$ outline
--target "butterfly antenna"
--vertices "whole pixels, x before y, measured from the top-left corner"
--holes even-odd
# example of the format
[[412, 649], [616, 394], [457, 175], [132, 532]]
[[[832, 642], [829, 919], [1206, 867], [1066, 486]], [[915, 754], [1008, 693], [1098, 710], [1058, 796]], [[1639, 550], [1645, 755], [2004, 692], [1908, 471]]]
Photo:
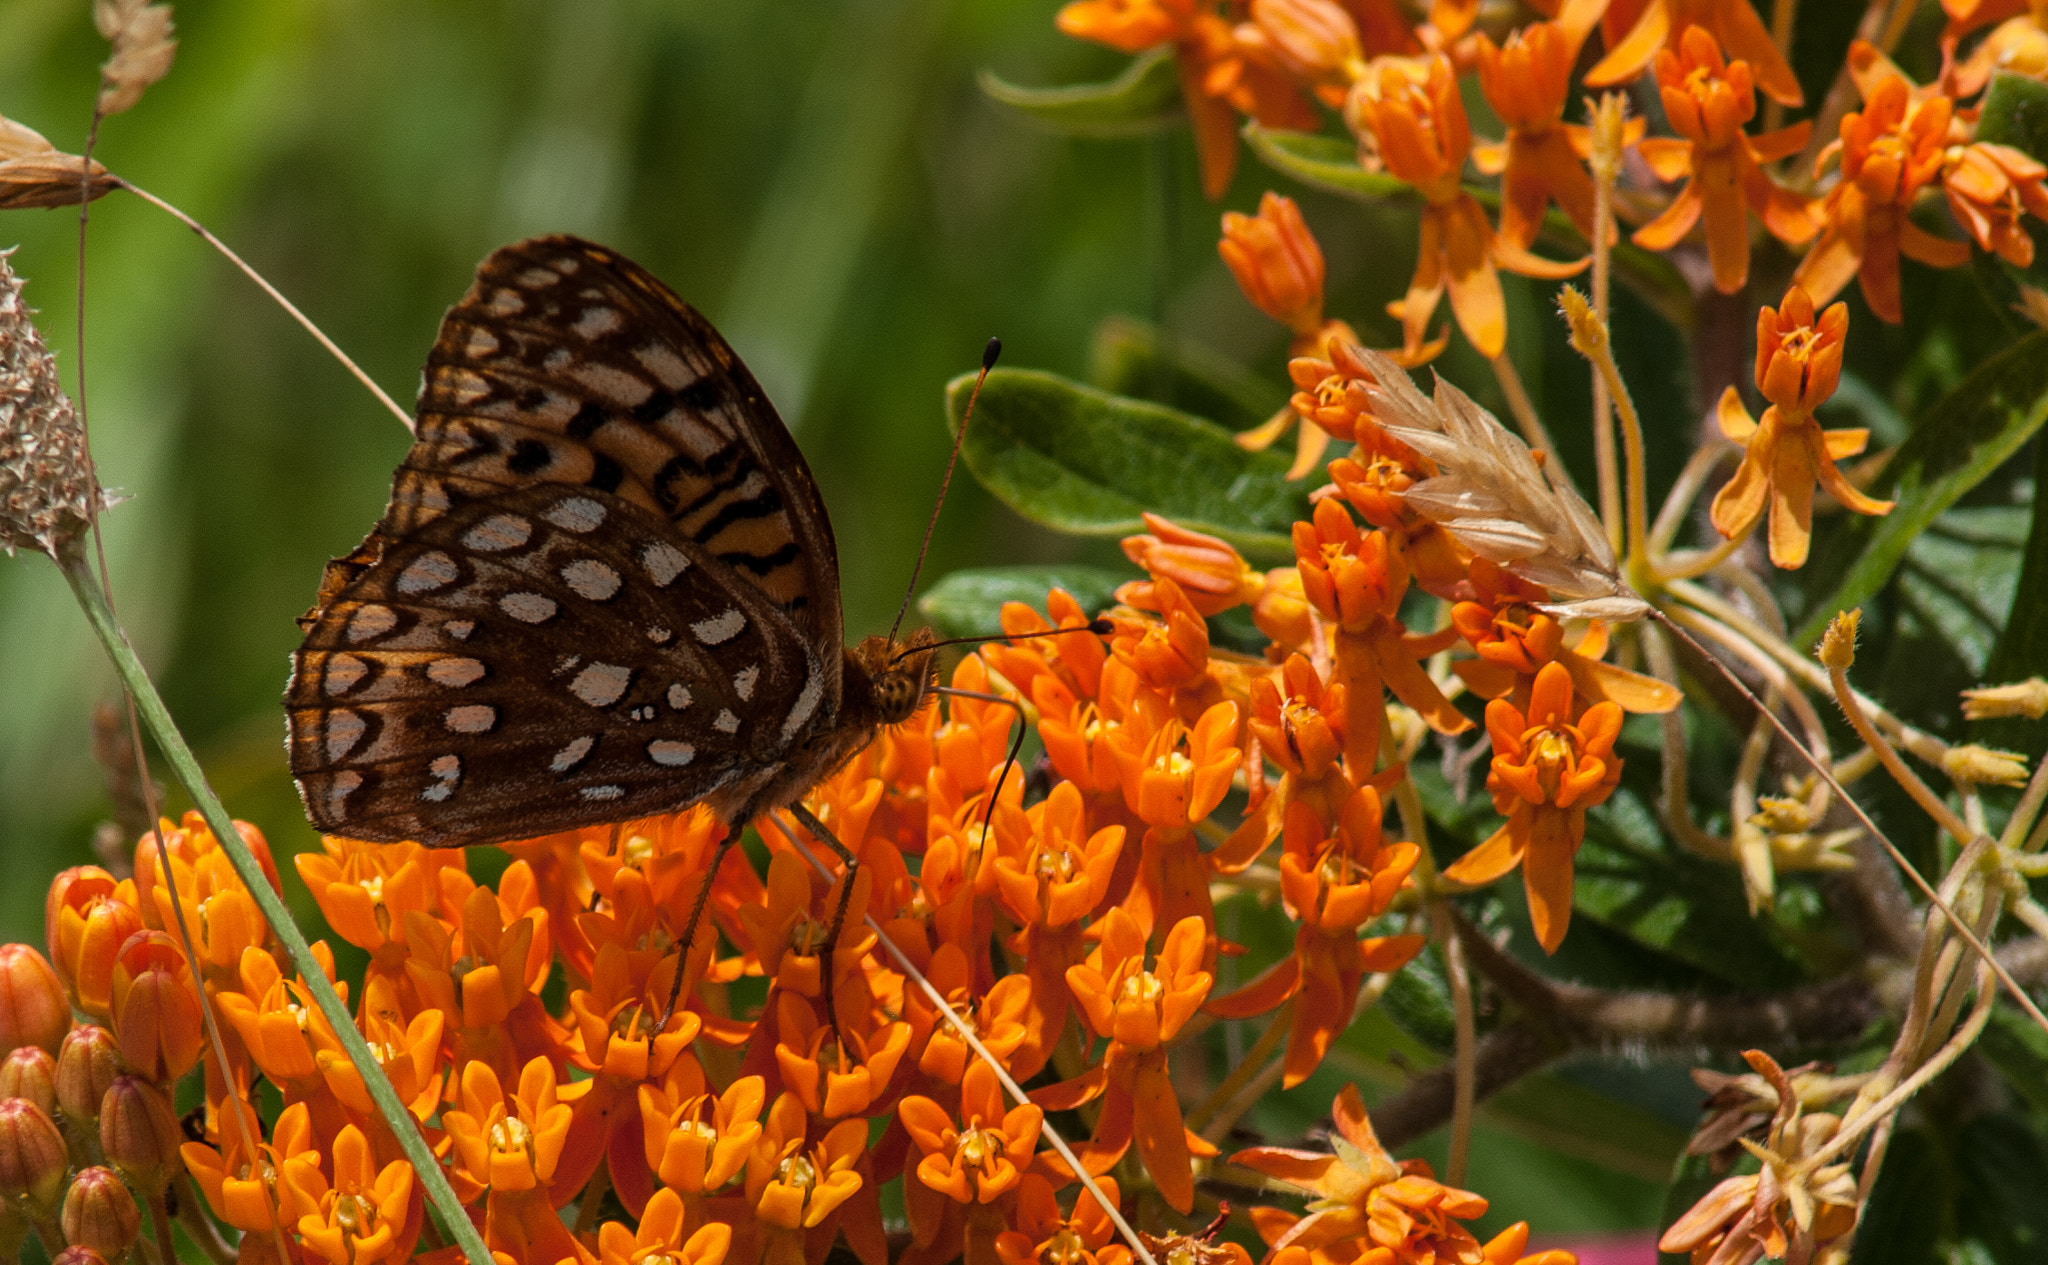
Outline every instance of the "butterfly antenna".
[[[1028, 731], [1028, 717], [1021, 703], [1017, 700], [1003, 695], [938, 685], [933, 691], [939, 694], [959, 698], [966, 698], [1007, 706], [1017, 713], [1018, 724], [1005, 761], [990, 793], [982, 827], [982, 843], [986, 845], [992, 825], [993, 812], [1010, 769], [1016, 764]], [[1069, 629], [1056, 631], [1080, 631]]]
[[940, 492], [928, 522], [909, 584], [889, 633], [890, 642], [894, 642], [915, 592], [917, 581], [937, 523], [968, 426], [981, 390], [1001, 351], [1001, 340], [992, 336], [985, 347], [981, 367], [957, 432], [942, 480]]
[[1070, 633], [1085, 632], [1100, 636], [1108, 636], [1114, 632], [1114, 626], [1108, 619], [1098, 618], [1085, 625], [1042, 630], [1037, 632], [1010, 634], [1004, 633], [956, 637], [916, 645], [897, 652], [889, 662], [894, 663], [910, 656], [949, 646], [987, 643], [1000, 641], [1015, 642], [1039, 638], [1059, 636]]

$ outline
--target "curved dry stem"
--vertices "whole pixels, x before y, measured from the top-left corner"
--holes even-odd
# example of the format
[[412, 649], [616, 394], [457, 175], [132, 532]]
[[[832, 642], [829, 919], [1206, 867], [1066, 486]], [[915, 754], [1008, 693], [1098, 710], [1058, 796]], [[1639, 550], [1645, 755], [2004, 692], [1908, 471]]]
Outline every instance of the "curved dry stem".
[[1847, 681], [1845, 667], [1828, 667], [1827, 672], [1836, 700], [1844, 715], [1865, 745], [1873, 751], [1890, 775], [1940, 827], [1961, 843], [1969, 842], [1976, 834], [1924, 781], [1905, 764], [1891, 744], [1870, 720]]
[[414, 420], [390, 396], [309, 318], [250, 265], [198, 221], [171, 203], [119, 177], [115, 177], [115, 184], [177, 219], [215, 249], [262, 290], [304, 329], [410, 431], [414, 430]]
[[[2044, 1033], [2048, 1033], [2048, 1018], [1954, 910], [1927, 881], [1836, 779], [1824, 762], [1812, 761], [1812, 766], [1904, 874], [1943, 915], [1982, 960], [1988, 964], [2017, 1003]], [[1649, 616], [1666, 626], [1704, 655], [1731, 684], [1762, 710], [1761, 702], [1733, 670], [1709, 653], [1660, 610], [1653, 608]], [[1797, 748], [1797, 739], [1772, 713], [1763, 710], [1787, 741]]]

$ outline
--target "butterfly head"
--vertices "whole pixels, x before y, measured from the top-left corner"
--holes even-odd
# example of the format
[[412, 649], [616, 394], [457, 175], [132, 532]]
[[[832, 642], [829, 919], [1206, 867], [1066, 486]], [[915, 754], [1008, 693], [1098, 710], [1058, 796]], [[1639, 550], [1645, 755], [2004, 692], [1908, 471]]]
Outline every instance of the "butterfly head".
[[885, 725], [899, 724], [919, 712], [937, 684], [937, 652], [933, 645], [936, 636], [928, 629], [920, 629], [903, 641], [881, 636], [867, 637], [849, 653], [870, 679], [879, 722]]

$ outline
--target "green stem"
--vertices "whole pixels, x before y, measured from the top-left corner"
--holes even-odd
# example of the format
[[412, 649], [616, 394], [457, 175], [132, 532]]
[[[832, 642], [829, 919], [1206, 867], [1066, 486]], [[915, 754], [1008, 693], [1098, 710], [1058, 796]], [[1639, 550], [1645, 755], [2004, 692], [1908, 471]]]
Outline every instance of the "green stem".
[[191, 797], [315, 999], [424, 1186], [427, 1198], [461, 1245], [470, 1265], [493, 1265], [492, 1257], [454, 1192], [429, 1146], [316, 959], [285, 905], [246, 846], [101, 593], [75, 541], [57, 558], [58, 565], [176, 778]]

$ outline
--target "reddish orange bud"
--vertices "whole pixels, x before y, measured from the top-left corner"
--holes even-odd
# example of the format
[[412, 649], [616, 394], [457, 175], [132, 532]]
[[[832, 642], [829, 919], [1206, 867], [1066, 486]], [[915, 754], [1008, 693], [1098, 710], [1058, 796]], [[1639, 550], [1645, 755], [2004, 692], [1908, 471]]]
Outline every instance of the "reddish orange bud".
[[136, 933], [122, 948], [112, 981], [113, 1029], [124, 1058], [132, 1069], [164, 1084], [175, 1080], [196, 1065], [205, 1044], [201, 1004], [192, 976], [169, 933], [147, 930]]
[[134, 1244], [139, 1232], [139, 1211], [131, 1193], [111, 1169], [95, 1166], [80, 1170], [65, 1194], [61, 1212], [61, 1223], [66, 1240], [74, 1246], [88, 1248], [110, 1261], [121, 1259]]
[[119, 1049], [111, 1033], [95, 1025], [79, 1025], [66, 1034], [57, 1059], [55, 1081], [57, 1103], [67, 1120], [89, 1125], [97, 1121], [105, 1095], [122, 1070]]
[[[109, 1265], [105, 1257], [87, 1246], [72, 1246], [64, 1249], [53, 1258], [52, 1265]], [[237, 1259], [244, 1265], [250, 1265], [251, 1257], [245, 1252]]]
[[1227, 211], [1222, 218], [1223, 236], [1217, 249], [1248, 299], [1263, 312], [1287, 326], [1299, 337], [1314, 336], [1322, 322], [1325, 263], [1319, 246], [1292, 199], [1269, 192], [1263, 195], [1257, 217]]
[[126, 889], [105, 870], [93, 865], [64, 870], [50, 886], [45, 909], [46, 944], [54, 967], [78, 1009], [102, 1021], [109, 1015], [111, 980], [116, 953], [129, 936], [143, 927], [142, 915], [134, 905], [132, 886]]
[[0, 1098], [22, 1098], [33, 1102], [48, 1114], [56, 1111], [56, 1091], [55, 1086], [56, 1060], [47, 1052], [36, 1046], [25, 1046], [14, 1051], [0, 1062]]
[[32, 947], [24, 944], [0, 945], [0, 1049], [9, 1050], [34, 1045], [54, 1054], [72, 1024], [72, 1016], [63, 985], [46, 959]]
[[1839, 382], [1848, 322], [1847, 304], [1834, 303], [1816, 318], [1814, 302], [1803, 288], [1795, 284], [1788, 289], [1778, 310], [1763, 306], [1758, 314], [1756, 384], [1767, 399], [1782, 408], [1810, 413], [1833, 394]]
[[[1126, 556], [1156, 579], [1172, 579], [1200, 615], [1212, 616], [1258, 598], [1265, 584], [1262, 574], [1252, 569], [1228, 542], [1181, 526], [1164, 517], [1147, 512], [1142, 516], [1149, 533], [1125, 537], [1121, 543]], [[1119, 589], [1118, 598], [1142, 609], [1164, 609], [1149, 583], [1137, 582]]]
[[65, 1143], [50, 1115], [26, 1099], [17, 1098], [0, 1101], [0, 1196], [25, 1202], [33, 1215], [46, 1215], [55, 1212], [69, 1162]]
[[180, 1145], [183, 1140], [174, 1105], [166, 1092], [138, 1075], [121, 1075], [113, 1081], [103, 1099], [99, 1116], [101, 1146], [106, 1159], [136, 1188], [149, 1197], [162, 1190], [175, 1172], [180, 1171]]

